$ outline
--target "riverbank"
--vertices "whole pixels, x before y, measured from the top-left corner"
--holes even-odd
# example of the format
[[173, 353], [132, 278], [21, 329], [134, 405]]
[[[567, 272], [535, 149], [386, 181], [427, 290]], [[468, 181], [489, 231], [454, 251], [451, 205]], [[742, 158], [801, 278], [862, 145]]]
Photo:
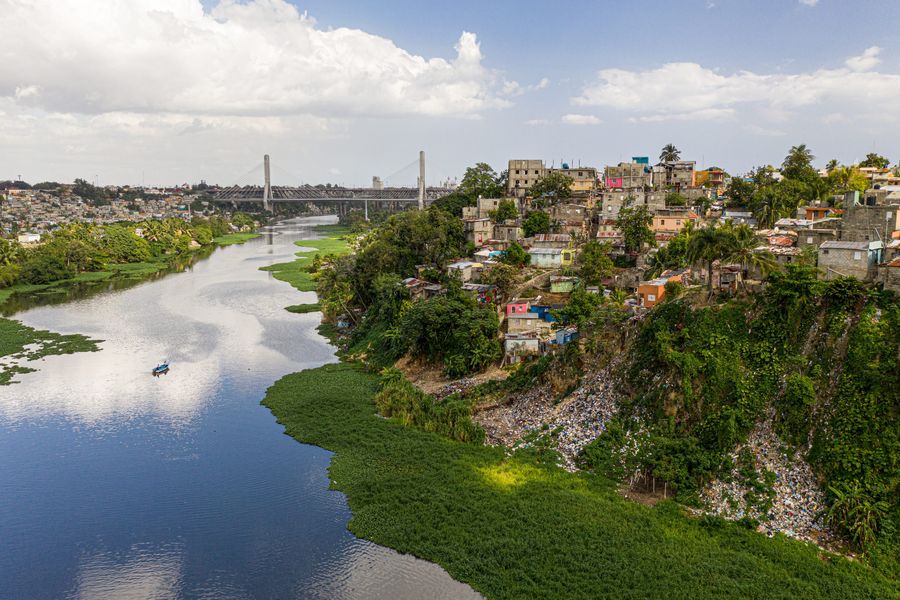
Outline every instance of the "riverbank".
[[77, 352], [92, 352], [100, 350], [98, 344], [101, 340], [93, 340], [78, 334], [65, 335], [48, 331], [35, 329], [13, 320], [0, 318], [0, 385], [10, 385], [15, 375], [34, 371], [35, 369], [18, 364], [24, 361], [32, 361], [51, 355], [71, 354]]
[[[277, 264], [261, 267], [261, 270], [272, 273], [274, 278], [288, 283], [300, 292], [315, 292], [316, 284], [313, 274], [309, 272], [309, 268], [315, 256], [339, 255], [348, 253], [351, 247], [350, 236], [350, 228], [339, 225], [317, 225], [314, 230], [325, 237], [319, 239], [309, 240], [301, 240], [294, 243], [302, 249], [295, 253], [296, 258], [290, 262]], [[315, 312], [319, 310], [317, 301], [285, 307], [289, 312], [302, 313]]]
[[[47, 356], [99, 350], [98, 341], [76, 334], [64, 335], [58, 333], [30, 328], [13, 319], [0, 317], [0, 385], [10, 385], [15, 375], [32, 372], [36, 369], [21, 364]], [[0, 289], [0, 309], [10, 308], [8, 303], [17, 295], [64, 293], [67, 288], [83, 284], [91, 284], [121, 280], [136, 284], [167, 271], [179, 270], [198, 257], [205, 250], [210, 253], [215, 247], [243, 243], [260, 235], [256, 233], [234, 233], [212, 240], [215, 246], [202, 248], [188, 255], [189, 263], [184, 263], [184, 255], [179, 262], [170, 257], [159, 257], [150, 261], [107, 265], [104, 270], [79, 273], [74, 277], [43, 284], [22, 284]]]
[[[687, 596], [699, 598], [805, 598], [898, 597], [897, 583], [868, 567], [780, 535], [770, 538], [716, 517], [695, 518], [672, 500], [648, 507], [621, 498], [613, 481], [592, 473], [567, 471], [545, 460], [539, 448], [512, 452], [503, 448], [456, 442], [376, 415], [374, 400], [379, 380], [360, 363], [339, 363], [288, 375], [269, 388], [263, 402], [294, 439], [335, 452], [329, 470], [333, 488], [346, 494], [353, 516], [347, 526], [355, 535], [441, 565], [455, 578], [469, 584], [489, 598], [554, 597], [642, 597]], [[307, 259], [270, 268], [300, 291], [314, 291], [314, 280], [304, 271]], [[296, 242], [310, 248], [317, 240]]]
[[269, 389], [263, 402], [293, 438], [335, 452], [329, 471], [334, 488], [346, 494], [353, 516], [347, 527], [358, 536], [441, 565], [456, 579], [468, 583], [489, 598], [555, 597], [583, 598], [680, 596], [686, 593], [695, 598], [800, 598], [897, 597], [897, 584], [859, 563], [821, 552], [815, 547], [778, 536], [772, 539], [717, 518], [694, 519], [671, 500], [652, 508], [621, 499], [612, 481], [586, 473], [571, 473], [541, 461], [538, 454], [526, 452], [507, 453], [503, 448], [460, 443], [377, 416], [373, 402], [378, 379], [358, 364], [334, 364], [286, 376]]

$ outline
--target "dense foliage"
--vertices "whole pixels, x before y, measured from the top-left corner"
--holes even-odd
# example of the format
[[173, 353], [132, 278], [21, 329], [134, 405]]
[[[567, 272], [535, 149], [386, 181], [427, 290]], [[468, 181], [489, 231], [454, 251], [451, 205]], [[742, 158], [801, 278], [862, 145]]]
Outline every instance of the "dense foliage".
[[[647, 316], [632, 347], [624, 380], [628, 400], [618, 421], [585, 454], [587, 463], [619, 476], [638, 471], [670, 483], [682, 499], [690, 499], [710, 477], [718, 472], [726, 456], [772, 408], [776, 430], [785, 441], [807, 451], [809, 462], [828, 484], [831, 502], [852, 497], [855, 510], [833, 511], [832, 523], [862, 547], [871, 548], [881, 532], [880, 546], [891, 546], [897, 518], [900, 475], [900, 387], [898, 352], [900, 348], [900, 304], [852, 279], [819, 281], [813, 268], [791, 265], [786, 272], [773, 273], [765, 292], [751, 301], [732, 301], [724, 305], [696, 308], [681, 300], [662, 303]], [[637, 453], [626, 451], [629, 435], [641, 439]]]
[[[39, 285], [69, 279], [81, 273], [102, 271], [110, 265], [121, 265], [166, 259], [187, 253], [197, 247], [211, 245], [215, 238], [231, 232], [231, 224], [223, 218], [213, 217], [209, 219], [196, 218], [189, 222], [178, 219], [109, 225], [73, 224], [62, 227], [50, 234], [38, 245], [26, 248], [8, 240], [0, 240], [0, 288], [20, 284]], [[236, 213], [232, 220], [236, 227], [250, 228], [254, 221], [247, 215]]]
[[[508, 454], [506, 449], [451, 441], [444, 436], [424, 430], [429, 422], [422, 398], [408, 399], [398, 407], [399, 419], [376, 416], [373, 399], [378, 393], [378, 378], [356, 365], [336, 364], [287, 376], [270, 388], [264, 401], [288, 433], [301, 442], [315, 444], [334, 452], [329, 471], [334, 487], [345, 493], [353, 516], [348, 525], [353, 534], [442, 565], [454, 578], [472, 585], [487, 598], [589, 598], [620, 597], [651, 598], [687, 595], [693, 598], [883, 598], [896, 596], [896, 583], [862, 564], [820, 553], [816, 548], [779, 537], [771, 539], [719, 519], [692, 519], [670, 501], [652, 508], [623, 499], [609, 481], [590, 473], [570, 473], [537, 459], [531, 450]], [[404, 427], [400, 419], [421, 421], [425, 427]]]

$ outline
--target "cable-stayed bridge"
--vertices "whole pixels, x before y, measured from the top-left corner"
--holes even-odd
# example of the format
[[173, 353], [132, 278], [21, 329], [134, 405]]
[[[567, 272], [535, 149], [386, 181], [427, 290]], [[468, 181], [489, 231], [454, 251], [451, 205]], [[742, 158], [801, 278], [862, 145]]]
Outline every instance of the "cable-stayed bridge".
[[[389, 182], [418, 162], [419, 170], [416, 187], [386, 187], [354, 188], [335, 186], [314, 186], [310, 185], [288, 186], [271, 186], [271, 167], [269, 156], [265, 156], [262, 164], [263, 172], [263, 185], [237, 185], [220, 189], [213, 196], [216, 201], [239, 203], [262, 203], [265, 209], [271, 210], [275, 203], [292, 203], [303, 202], [335, 207], [341, 215], [351, 208], [365, 208], [367, 214], [369, 207], [390, 210], [399, 210], [414, 205], [423, 208], [433, 201], [450, 193], [452, 189], [440, 187], [427, 187], [424, 182], [424, 152], [420, 152], [419, 158], [385, 179]], [[259, 165], [250, 172], [259, 171]]]

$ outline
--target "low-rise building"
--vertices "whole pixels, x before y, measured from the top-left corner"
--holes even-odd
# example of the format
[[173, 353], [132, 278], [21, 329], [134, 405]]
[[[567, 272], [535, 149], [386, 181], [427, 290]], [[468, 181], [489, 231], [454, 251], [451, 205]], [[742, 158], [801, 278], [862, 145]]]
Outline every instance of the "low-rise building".
[[476, 248], [479, 248], [489, 240], [493, 238], [493, 224], [489, 218], [481, 218], [479, 219], [464, 219], [463, 223], [466, 241], [474, 244]]
[[552, 233], [548, 234], [537, 234], [531, 238], [531, 248], [574, 248], [574, 241], [571, 235], [567, 234], [561, 234]]
[[531, 265], [543, 268], [559, 268], [570, 265], [574, 262], [575, 252], [573, 249], [565, 248], [532, 248], [528, 251], [531, 258]]
[[538, 314], [531, 312], [527, 312], [508, 315], [506, 319], [508, 333], [535, 333], [541, 335], [549, 332], [552, 328], [552, 324], [542, 319]]
[[684, 268], [685, 269], [670, 270], [665, 272], [659, 277], [649, 281], [644, 281], [639, 284], [637, 290], [638, 298], [640, 306], [647, 308], [651, 308], [663, 300], [665, 296], [665, 284], [671, 281], [680, 282], [690, 273], [690, 269]]
[[504, 339], [504, 344], [505, 362], [508, 364], [515, 364], [542, 355], [540, 339], [537, 334], [531, 333], [507, 333]]
[[466, 283], [476, 279], [482, 268], [482, 264], [469, 261], [458, 261], [447, 266], [448, 275], [452, 277], [459, 277], [461, 282]]
[[550, 291], [553, 293], [564, 294], [571, 293], [579, 281], [576, 277], [564, 276], [555, 276], [550, 278]]
[[518, 242], [524, 238], [524, 233], [519, 219], [514, 219], [494, 224], [492, 239], [507, 242]]
[[604, 187], [610, 190], [643, 190], [652, 186], [652, 176], [648, 158], [646, 157], [633, 157], [630, 163], [620, 163], [616, 166], [606, 166], [604, 170]]
[[852, 277], [869, 282], [874, 279], [878, 264], [880, 263], [884, 244], [879, 241], [826, 241], [819, 247], [818, 258], [818, 266], [825, 279], [832, 279], [843, 276]]
[[890, 261], [885, 263], [879, 267], [879, 278], [882, 283], [885, 290], [889, 290], [894, 292], [900, 294], [900, 256]]
[[523, 198], [528, 195], [529, 189], [543, 177], [545, 173], [544, 164], [542, 160], [534, 159], [520, 160], [522, 159], [516, 159], [508, 161], [508, 171], [507, 194], [514, 197]]
[[651, 228], [655, 233], [677, 233], [684, 229], [690, 222], [699, 223], [699, 215], [689, 209], [677, 208], [666, 208], [656, 210], [652, 217]]

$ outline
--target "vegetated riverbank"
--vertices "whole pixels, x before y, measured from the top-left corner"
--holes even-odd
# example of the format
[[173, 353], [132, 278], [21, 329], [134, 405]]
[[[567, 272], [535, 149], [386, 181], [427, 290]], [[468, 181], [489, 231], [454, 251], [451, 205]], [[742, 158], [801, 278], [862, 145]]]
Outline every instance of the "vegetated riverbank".
[[335, 453], [329, 470], [334, 488], [346, 493], [353, 515], [348, 528], [358, 536], [442, 565], [453, 576], [492, 598], [584, 597], [804, 598], [899, 597], [895, 583], [863, 566], [779, 536], [771, 539], [717, 518], [691, 519], [671, 500], [650, 508], [621, 499], [612, 481], [589, 473], [570, 473], [544, 460], [537, 449], [509, 453], [501, 448], [458, 442], [376, 415], [374, 401], [379, 380], [358, 364], [333, 364], [284, 377], [269, 389], [263, 404], [270, 408], [288, 433], [300, 442], [318, 445]]
[[[23, 298], [27, 301], [32, 294], [65, 298], [68, 291], [83, 286], [91, 286], [115, 282], [124, 286], [133, 285], [167, 272], [182, 270], [199, 258], [206, 258], [216, 247], [242, 243], [257, 237], [258, 233], [235, 233], [214, 238], [209, 245], [175, 256], [155, 256], [143, 261], [106, 264], [103, 270], [81, 272], [71, 277], [39, 284], [19, 284], [0, 289], [0, 308], [7, 314], [22, 308], [16, 305], [19, 298]], [[33, 329], [15, 320], [0, 317], [0, 385], [10, 385], [15, 375], [32, 372], [36, 369], [21, 364], [47, 356], [99, 350], [99, 340], [93, 340], [78, 334], [65, 335], [53, 332]], [[101, 291], [108, 288], [102, 286], [97, 288]]]
[[32, 361], [46, 356], [99, 350], [98, 343], [102, 340], [93, 340], [78, 334], [65, 335], [43, 330], [37, 330], [13, 320], [0, 318], [0, 385], [9, 385], [15, 375], [34, 371], [35, 369], [18, 364], [21, 360]]
[[[384, 419], [375, 412], [379, 380], [360, 363], [330, 365], [286, 376], [269, 389], [262, 403], [271, 409], [288, 434], [301, 442], [318, 445], [335, 453], [329, 470], [334, 488], [346, 493], [353, 516], [348, 527], [356, 535], [442, 565], [450, 574], [492, 598], [549, 597], [826, 597], [900, 597], [896, 581], [863, 565], [778, 535], [771, 539], [718, 517], [693, 518], [682, 506], [667, 500], [651, 508], [622, 499], [613, 481], [591, 471], [570, 473], [556, 465], [557, 454], [537, 436], [533, 445], [516, 451], [451, 440], [439, 426], [452, 423], [451, 437], [467, 440], [471, 422], [463, 412], [451, 419], [435, 413], [455, 409], [451, 405], [437, 407], [411, 392], [391, 405], [393, 398], [383, 399], [394, 418]], [[269, 269], [302, 291], [312, 291], [315, 282], [303, 259]]]
[[[312, 292], [316, 290], [316, 282], [314, 278], [314, 273], [309, 270], [311, 266], [315, 269], [316, 260], [331, 255], [340, 255], [349, 252], [351, 245], [349, 237], [350, 228], [338, 225], [319, 225], [314, 228], [317, 232], [327, 236], [320, 239], [298, 241], [294, 243], [303, 249], [295, 253], [297, 258], [290, 262], [261, 267], [262, 270], [272, 273], [274, 278], [288, 283], [300, 292]], [[285, 307], [289, 312], [301, 313], [315, 312], [319, 310], [318, 302], [314, 302]]]

